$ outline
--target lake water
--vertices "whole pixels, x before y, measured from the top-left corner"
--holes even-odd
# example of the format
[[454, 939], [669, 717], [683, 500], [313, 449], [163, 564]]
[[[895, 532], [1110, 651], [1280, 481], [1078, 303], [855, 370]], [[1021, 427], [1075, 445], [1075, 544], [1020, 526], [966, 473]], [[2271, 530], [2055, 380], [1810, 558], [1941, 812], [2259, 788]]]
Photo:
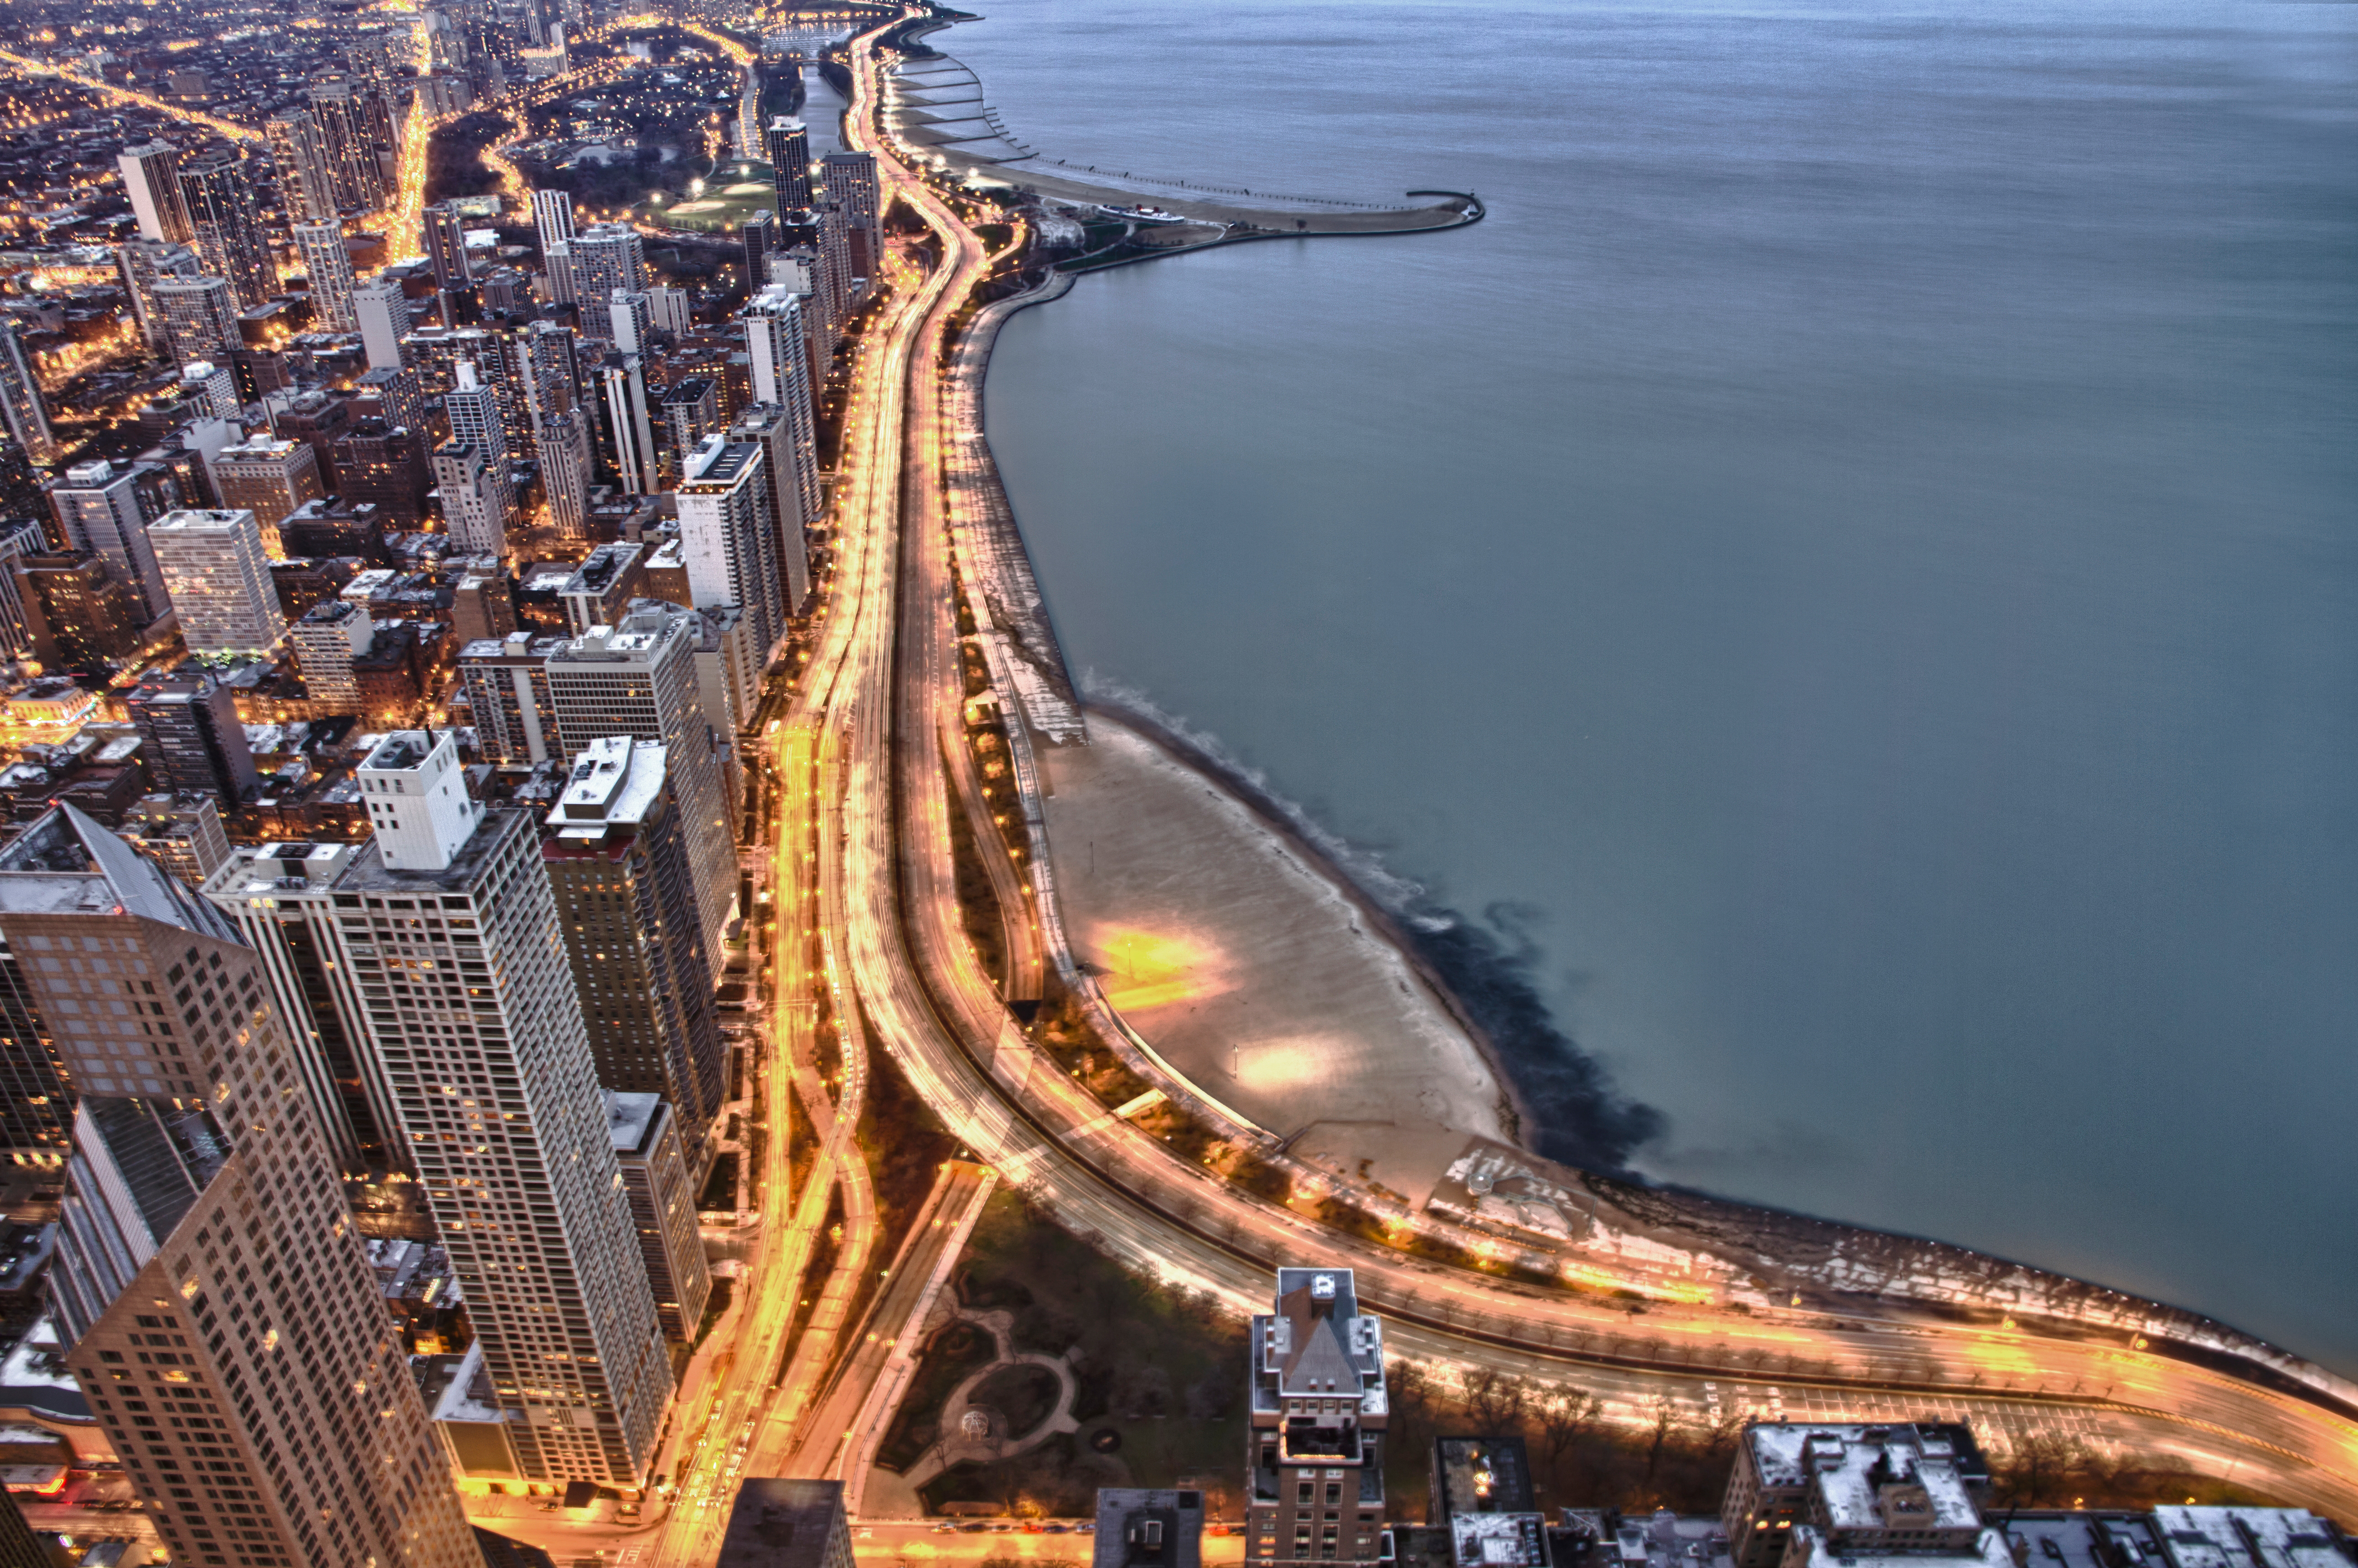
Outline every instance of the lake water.
[[990, 430], [1073, 664], [1204, 730], [1319, 822], [1520, 950], [1554, 1023], [1665, 1123], [1631, 1158], [1656, 1178], [1988, 1249], [2194, 1307], [2358, 1373], [2358, 5], [1646, 5], [1005, 0], [936, 42], [975, 67], [1009, 126], [1048, 156], [1152, 175], [1379, 200], [1417, 187], [1476, 190], [1492, 215], [1460, 233], [1246, 245], [1098, 276], [1006, 331], [988, 386]]

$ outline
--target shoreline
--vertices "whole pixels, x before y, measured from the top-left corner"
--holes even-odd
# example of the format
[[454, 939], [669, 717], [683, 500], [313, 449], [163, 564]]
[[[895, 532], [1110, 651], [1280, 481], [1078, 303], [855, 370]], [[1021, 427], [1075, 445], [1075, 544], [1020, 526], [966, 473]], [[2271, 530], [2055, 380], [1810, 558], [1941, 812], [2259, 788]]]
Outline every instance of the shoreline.
[[[2358, 1419], [2358, 1385], [2317, 1363], [2200, 1313], [1936, 1238], [1879, 1229], [1646, 1179], [1617, 1162], [1563, 1166], [1599, 1199], [1622, 1210], [1638, 1230], [1676, 1236], [1686, 1245], [1732, 1260], [1750, 1253], [1752, 1264], [1821, 1296], [1820, 1310], [1868, 1315], [1912, 1313], [1932, 1317], [2035, 1316], [2070, 1338], [2130, 1331], [2156, 1336], [2159, 1354]], [[1079, 711], [1101, 710], [1201, 777], [1314, 867], [1358, 909], [1476, 1045], [1514, 1115], [1514, 1142], [1527, 1147], [1539, 1125], [1522, 1074], [1514, 1071], [1498, 1036], [1407, 924], [1414, 914], [1390, 904], [1350, 871], [1319, 829], [1264, 785], [1185, 732], [1184, 722], [1114, 697], [1079, 697]], [[984, 474], [995, 495], [989, 525], [998, 566], [1021, 582], [1020, 597], [1046, 625], [1047, 605], [994, 459]], [[1493, 949], [1471, 957], [1496, 968], [1502, 985], [1530, 989], [1512, 972], [1512, 958]], [[1065, 691], [1077, 691], [1051, 630], [1044, 640]], [[1452, 910], [1446, 914], [1477, 948], [1486, 934]], [[1026, 721], [1039, 743], [1055, 748], [1063, 739]], [[1016, 309], [1060, 296], [1028, 288]], [[988, 368], [988, 343], [978, 357], [977, 406]], [[1014, 688], [1008, 705], [1028, 714], [1029, 696]], [[978, 419], [975, 441], [988, 453], [988, 435]], [[1043, 889], [1044, 903], [1055, 898], [1052, 877]], [[1034, 870], [1050, 871], [1043, 854]]]

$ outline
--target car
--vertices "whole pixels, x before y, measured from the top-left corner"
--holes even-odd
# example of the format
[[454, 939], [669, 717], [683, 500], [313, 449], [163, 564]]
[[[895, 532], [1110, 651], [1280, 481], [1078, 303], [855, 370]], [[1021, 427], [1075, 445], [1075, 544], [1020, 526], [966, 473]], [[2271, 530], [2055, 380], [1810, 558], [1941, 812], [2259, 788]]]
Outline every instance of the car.
[[932, 1533], [941, 1534], [953, 1533], [957, 1532], [957, 1527], [948, 1522], [942, 1522], [932, 1526]]
[[974, 1521], [958, 1526], [957, 1529], [959, 1533], [980, 1533], [985, 1531], [989, 1527], [981, 1521]]
[[1043, 1533], [1057, 1534], [1068, 1533], [1072, 1527], [1059, 1522], [1049, 1522], [1041, 1527]]
[[1005, 1533], [1011, 1532], [1015, 1528], [1012, 1524], [1002, 1521], [991, 1524], [989, 1528], [991, 1533]]
[[1075, 1525], [1074, 1533], [1086, 1534], [1095, 1534], [1097, 1527], [1093, 1522], [1085, 1522]]

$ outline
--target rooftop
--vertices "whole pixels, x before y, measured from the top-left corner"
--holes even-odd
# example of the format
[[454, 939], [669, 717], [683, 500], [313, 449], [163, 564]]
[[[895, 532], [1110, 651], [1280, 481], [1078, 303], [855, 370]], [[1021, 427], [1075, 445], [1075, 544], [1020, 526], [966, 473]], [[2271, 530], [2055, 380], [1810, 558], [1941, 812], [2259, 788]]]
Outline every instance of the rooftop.
[[827, 1561], [829, 1542], [835, 1531], [844, 1526], [841, 1481], [748, 1477], [741, 1483], [714, 1568], [819, 1568]]
[[448, 866], [438, 869], [399, 870], [384, 864], [379, 843], [373, 838], [361, 849], [345, 876], [337, 884], [340, 892], [391, 893], [400, 895], [468, 892], [481, 870], [512, 834], [530, 831], [531, 813], [510, 807], [487, 808], [472, 835], [455, 851]]
[[610, 1138], [617, 1154], [644, 1154], [653, 1133], [658, 1129], [664, 1108], [663, 1098], [655, 1093], [605, 1091]]

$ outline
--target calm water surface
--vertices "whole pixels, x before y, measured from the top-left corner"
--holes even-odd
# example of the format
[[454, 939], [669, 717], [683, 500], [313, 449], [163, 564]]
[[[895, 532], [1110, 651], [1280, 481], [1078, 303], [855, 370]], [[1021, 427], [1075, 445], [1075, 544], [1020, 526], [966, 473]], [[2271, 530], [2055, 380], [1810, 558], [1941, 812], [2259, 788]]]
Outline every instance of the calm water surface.
[[1075, 665], [1143, 692], [1447, 904], [1527, 935], [1558, 1022], [1669, 1124], [1636, 1159], [1663, 1179], [1995, 1249], [2201, 1309], [2358, 1371], [2358, 5], [1579, 5], [1004, 0], [939, 42], [979, 70], [1010, 126], [1054, 157], [1172, 177], [1379, 200], [1422, 186], [1478, 190], [1493, 216], [1460, 234], [1251, 245], [1105, 275], [1010, 327], [989, 383], [991, 431]]

